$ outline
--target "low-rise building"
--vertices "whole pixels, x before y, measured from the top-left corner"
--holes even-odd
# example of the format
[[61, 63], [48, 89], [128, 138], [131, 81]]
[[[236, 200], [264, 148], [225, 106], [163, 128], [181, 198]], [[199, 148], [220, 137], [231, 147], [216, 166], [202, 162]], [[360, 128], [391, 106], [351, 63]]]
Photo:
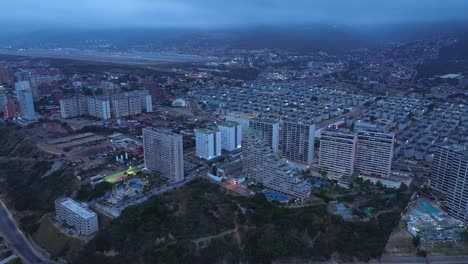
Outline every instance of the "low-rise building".
[[73, 228], [78, 234], [86, 236], [96, 233], [98, 230], [98, 221], [96, 213], [88, 209], [86, 205], [76, 202], [70, 198], [66, 197], [64, 198], [60, 198], [55, 201], [56, 217], [57, 221], [65, 224]]

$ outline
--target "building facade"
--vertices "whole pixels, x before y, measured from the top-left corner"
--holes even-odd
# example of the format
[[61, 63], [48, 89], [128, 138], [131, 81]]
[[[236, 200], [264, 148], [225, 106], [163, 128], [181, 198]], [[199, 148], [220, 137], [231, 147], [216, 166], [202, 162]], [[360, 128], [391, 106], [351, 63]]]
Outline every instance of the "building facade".
[[291, 168], [285, 160], [280, 158], [268, 145], [259, 132], [253, 129], [246, 129], [244, 132], [242, 162], [245, 176], [262, 183], [265, 187], [294, 198], [305, 199], [311, 194], [311, 187], [309, 183], [299, 178], [299, 174], [297, 170]]
[[297, 162], [302, 164], [311, 165], [313, 161], [314, 147], [314, 140], [315, 128], [314, 124], [309, 123], [305, 122], [296, 122], [284, 121], [281, 132], [282, 145], [281, 146], [281, 155], [289, 161]]
[[356, 135], [351, 133], [339, 130], [322, 130], [321, 133], [319, 152], [319, 170], [327, 172], [327, 177], [334, 179], [339, 179], [343, 176], [351, 176], [354, 172], [355, 155], [357, 139]]
[[100, 119], [107, 120], [111, 118], [111, 113], [110, 100], [104, 97], [88, 97], [88, 115], [95, 117]]
[[355, 170], [362, 174], [370, 176], [386, 177], [390, 176], [392, 162], [395, 137], [394, 133], [386, 133], [366, 131], [359, 131], [357, 134], [357, 140], [356, 155]]
[[224, 150], [229, 151], [233, 151], [241, 148], [242, 146], [242, 126], [237, 123], [238, 122], [226, 121], [228, 122], [219, 123], [218, 128], [221, 133], [221, 149]]
[[250, 126], [250, 120], [251, 120], [257, 117], [257, 115], [253, 114], [234, 113], [229, 113], [225, 118], [226, 121], [236, 122], [241, 125], [242, 129], [244, 130], [249, 128]]
[[61, 116], [63, 118], [69, 118], [81, 116], [86, 115], [88, 115], [88, 98], [83, 96], [73, 96], [75, 97], [64, 98], [60, 100], [60, 104]]
[[158, 172], [164, 177], [176, 182], [184, 180], [183, 149], [183, 139], [182, 135], [174, 133], [169, 129], [163, 128], [156, 128], [148, 127], [143, 129], [143, 135], [144, 155], [145, 165], [148, 170]]
[[32, 91], [30, 90], [20, 90], [18, 93], [18, 100], [20, 107], [21, 113], [21, 117], [22, 117], [28, 120], [36, 120], [36, 115], [35, 111], [34, 106]]
[[98, 230], [98, 219], [96, 213], [90, 210], [84, 205], [73, 200], [71, 198], [66, 197], [55, 200], [56, 217], [57, 221], [65, 224], [72, 227], [81, 235], [88, 236], [97, 232]]
[[448, 213], [452, 216], [465, 222], [468, 222], [468, 151], [464, 146], [458, 145], [447, 145], [445, 146], [437, 146], [434, 153], [434, 158], [432, 162], [430, 181], [431, 188], [443, 195], [443, 203], [445, 206]]
[[278, 152], [279, 148], [279, 133], [280, 129], [279, 122], [273, 120], [269, 120], [257, 118], [250, 120], [250, 127], [260, 132], [262, 136], [266, 141], [269, 147], [270, 146], [274, 152]]
[[201, 129], [195, 129], [196, 147], [196, 156], [202, 159], [209, 160], [221, 156], [221, 133], [219, 130]]

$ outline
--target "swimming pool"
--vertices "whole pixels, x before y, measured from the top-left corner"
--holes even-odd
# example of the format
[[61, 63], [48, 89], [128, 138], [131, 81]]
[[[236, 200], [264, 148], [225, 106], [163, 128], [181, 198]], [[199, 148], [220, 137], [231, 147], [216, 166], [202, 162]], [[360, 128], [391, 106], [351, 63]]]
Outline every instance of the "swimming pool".
[[143, 187], [142, 184], [141, 185], [138, 181], [134, 180], [132, 181], [131, 181], [129, 185], [131, 185], [129, 186], [135, 189], [141, 189]]
[[424, 209], [427, 213], [434, 215], [439, 215], [439, 211], [433, 207], [429, 204], [425, 202], [419, 202], [419, 206]]
[[286, 196], [269, 191], [265, 191], [264, 193], [267, 199], [274, 200], [281, 202], [287, 202], [288, 200], [288, 198]]
[[312, 185], [315, 187], [319, 187], [323, 185], [328, 185], [330, 182], [324, 180], [320, 180], [308, 179], [307, 181]]

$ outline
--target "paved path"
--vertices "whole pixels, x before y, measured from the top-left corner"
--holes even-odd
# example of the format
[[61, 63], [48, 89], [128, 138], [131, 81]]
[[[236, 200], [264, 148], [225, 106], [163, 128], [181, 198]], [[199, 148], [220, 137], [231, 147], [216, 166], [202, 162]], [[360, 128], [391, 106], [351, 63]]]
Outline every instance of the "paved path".
[[26, 263], [35, 264], [39, 264], [52, 263], [39, 253], [33, 249], [31, 244], [17, 227], [15, 222], [12, 218], [2, 201], [0, 201], [0, 230], [6, 240], [15, 253]]
[[399, 257], [397, 256], [393, 257], [389, 256], [390, 257], [382, 257], [379, 263], [384, 264], [464, 264], [468, 263], [468, 256], [464, 255], [458, 256], [428, 256], [427, 258], [415, 256], [403, 256]]

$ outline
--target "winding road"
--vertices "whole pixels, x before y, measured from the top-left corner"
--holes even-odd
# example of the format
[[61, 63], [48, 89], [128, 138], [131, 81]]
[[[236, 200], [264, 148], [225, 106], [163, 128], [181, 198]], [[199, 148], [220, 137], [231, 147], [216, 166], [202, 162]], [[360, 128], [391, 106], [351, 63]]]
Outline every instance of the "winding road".
[[45, 264], [52, 263], [34, 249], [29, 240], [27, 240], [23, 234], [18, 228], [15, 222], [9, 213], [8, 210], [2, 201], [0, 201], [0, 231], [15, 253], [17, 255], [26, 263], [35, 264]]

